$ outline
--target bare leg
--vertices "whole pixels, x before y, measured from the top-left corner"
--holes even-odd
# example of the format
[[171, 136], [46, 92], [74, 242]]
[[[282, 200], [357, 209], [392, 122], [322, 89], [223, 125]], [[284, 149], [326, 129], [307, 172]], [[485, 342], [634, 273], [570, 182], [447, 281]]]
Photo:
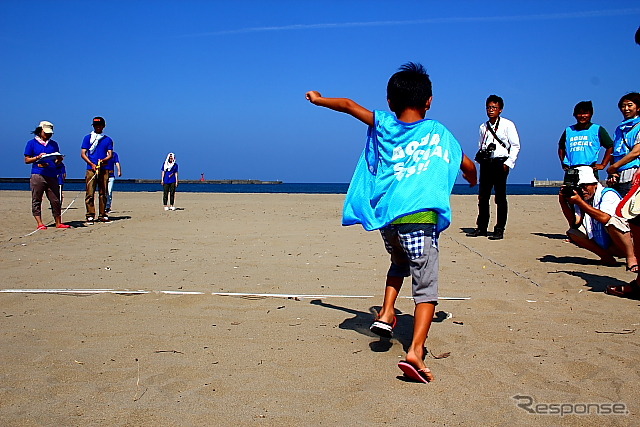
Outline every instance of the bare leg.
[[612, 265], [616, 263], [615, 258], [606, 250], [602, 248], [593, 241], [587, 238], [585, 234], [578, 230], [574, 229], [569, 229], [566, 233], [571, 242], [582, 248], [583, 248], [599, 256], [603, 264], [608, 265]]
[[627, 268], [631, 267], [638, 264], [636, 256], [633, 247], [633, 242], [631, 237], [631, 233], [624, 233], [615, 227], [609, 225], [606, 229], [613, 242], [613, 246], [610, 251], [614, 256], [625, 257]]
[[[640, 226], [634, 224], [630, 222], [629, 225], [630, 225], [633, 248], [636, 259], [640, 259]], [[640, 269], [637, 273], [636, 283], [640, 283]]]
[[383, 322], [392, 324], [395, 316], [395, 304], [403, 282], [404, 277], [392, 276], [387, 276], [383, 304], [382, 308], [377, 319]]
[[428, 369], [424, 363], [425, 351], [425, 344], [435, 311], [435, 304], [430, 302], [425, 303], [420, 303], [416, 304], [414, 314], [414, 326], [412, 343], [407, 353], [406, 361], [414, 366], [417, 370], [423, 370], [422, 372], [426, 377], [428, 381], [435, 379], [434, 375]]
[[44, 225], [42, 221], [41, 215], [34, 215], [34, 217], [37, 223], [38, 228], [39, 227], [43, 225]]

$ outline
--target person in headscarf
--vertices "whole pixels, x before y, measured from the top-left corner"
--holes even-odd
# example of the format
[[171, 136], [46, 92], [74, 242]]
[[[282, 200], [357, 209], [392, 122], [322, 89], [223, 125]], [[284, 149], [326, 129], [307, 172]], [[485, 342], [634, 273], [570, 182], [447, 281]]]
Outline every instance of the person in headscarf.
[[[178, 165], [174, 153], [169, 153], [166, 158], [165, 162], [163, 163], [162, 170], [161, 182], [163, 186], [163, 200], [164, 210], [175, 210], [174, 201], [175, 203], [175, 192], [178, 185]], [[166, 204], [169, 200], [170, 205]]]

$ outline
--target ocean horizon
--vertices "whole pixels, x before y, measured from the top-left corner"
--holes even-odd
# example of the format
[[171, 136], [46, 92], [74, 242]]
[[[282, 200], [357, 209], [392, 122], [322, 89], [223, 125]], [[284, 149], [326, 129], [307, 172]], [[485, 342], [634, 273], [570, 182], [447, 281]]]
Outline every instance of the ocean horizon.
[[[177, 192], [227, 193], [241, 193], [318, 194], [346, 194], [349, 184], [345, 183], [284, 183], [278, 184], [230, 184], [196, 183], [180, 183]], [[530, 184], [507, 184], [507, 195], [557, 195], [559, 190], [557, 187], [534, 187]], [[120, 182], [116, 180], [113, 188], [113, 192], [157, 192], [162, 191], [161, 183], [142, 183]], [[0, 191], [30, 191], [29, 182], [9, 183], [0, 183]], [[476, 195], [478, 191], [478, 186], [472, 188], [465, 184], [455, 184], [453, 190], [453, 195]], [[83, 191], [85, 187], [83, 183], [66, 183], [64, 187], [64, 192]]]

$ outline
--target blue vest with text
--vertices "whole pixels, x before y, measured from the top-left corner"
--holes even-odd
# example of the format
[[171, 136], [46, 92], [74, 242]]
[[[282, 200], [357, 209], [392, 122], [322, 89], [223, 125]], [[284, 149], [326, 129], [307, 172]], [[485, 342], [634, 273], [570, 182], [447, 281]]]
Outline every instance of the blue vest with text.
[[[592, 218], [592, 228], [593, 240], [602, 248], [606, 249], [610, 246], [612, 242], [611, 238], [607, 232], [604, 224]], [[599, 202], [597, 206], [593, 206], [597, 209], [600, 209], [600, 204], [604, 196], [608, 192], [613, 192], [617, 195], [620, 200], [622, 199], [619, 194], [612, 188], [607, 187], [603, 189], [602, 193], [601, 193]]]
[[460, 167], [463, 154], [459, 143], [447, 128], [436, 120], [425, 119], [414, 123], [405, 123], [400, 121], [391, 113], [375, 110], [374, 115], [375, 125], [368, 129], [366, 145], [360, 157], [346, 196], [343, 211], [342, 225], [360, 224], [369, 231], [384, 227], [400, 217], [423, 211], [435, 211], [438, 215], [436, 229], [438, 233], [446, 229], [451, 223], [450, 195]]
[[601, 146], [599, 138], [599, 132], [600, 126], [596, 124], [592, 124], [587, 130], [577, 130], [574, 125], [565, 129], [566, 141], [566, 155], [563, 164], [570, 166], [591, 165], [598, 162], [598, 156]]
[[[635, 144], [638, 133], [640, 130], [640, 117], [636, 117], [636, 118], [625, 120], [616, 128], [614, 136], [614, 142], [613, 161], [616, 162], [629, 153]], [[620, 171], [635, 167], [640, 167], [640, 162], [637, 158], [619, 168]]]

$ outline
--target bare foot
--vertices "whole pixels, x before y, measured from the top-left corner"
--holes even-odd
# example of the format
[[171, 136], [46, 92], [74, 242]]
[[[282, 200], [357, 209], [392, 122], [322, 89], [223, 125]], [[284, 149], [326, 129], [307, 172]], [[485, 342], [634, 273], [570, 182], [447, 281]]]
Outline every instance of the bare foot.
[[396, 320], [395, 312], [394, 311], [390, 311], [386, 312], [383, 308], [379, 313], [374, 310], [373, 311], [375, 318], [375, 320], [378, 320], [395, 326]]
[[425, 365], [424, 361], [425, 353], [423, 347], [422, 354], [418, 354], [410, 349], [407, 354], [406, 361], [415, 367], [422, 376], [428, 381], [434, 381], [435, 377], [429, 368]]

